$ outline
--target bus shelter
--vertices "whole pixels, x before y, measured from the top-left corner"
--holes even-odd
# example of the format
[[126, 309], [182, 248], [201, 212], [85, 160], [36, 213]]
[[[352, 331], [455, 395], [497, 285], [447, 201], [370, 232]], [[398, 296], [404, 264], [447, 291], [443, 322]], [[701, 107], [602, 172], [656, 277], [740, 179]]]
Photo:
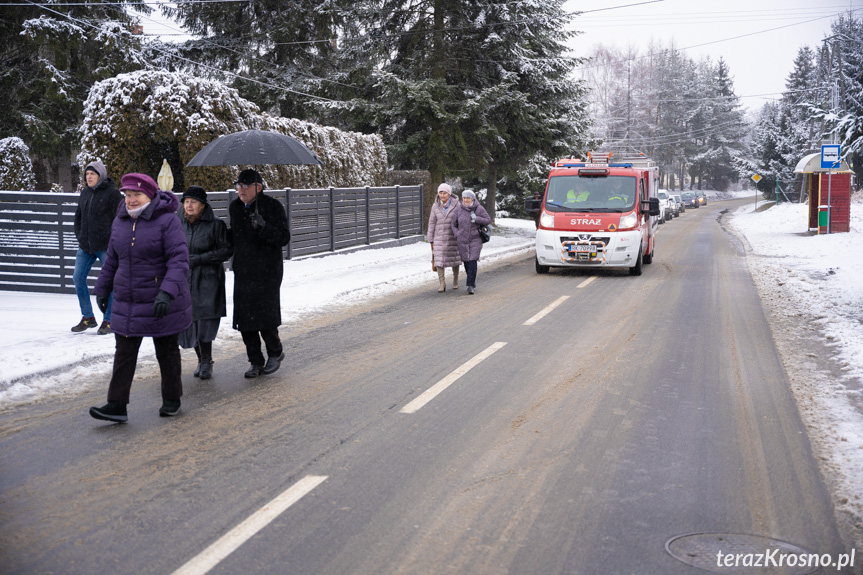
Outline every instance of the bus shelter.
[[816, 152], [803, 157], [795, 167], [794, 172], [804, 174], [802, 194], [808, 191], [809, 209], [809, 220], [808, 227], [810, 231], [816, 230], [820, 233], [848, 232], [850, 227], [850, 198], [853, 172], [845, 159], [841, 161], [839, 167], [831, 171], [825, 168], [821, 168], [820, 153]]

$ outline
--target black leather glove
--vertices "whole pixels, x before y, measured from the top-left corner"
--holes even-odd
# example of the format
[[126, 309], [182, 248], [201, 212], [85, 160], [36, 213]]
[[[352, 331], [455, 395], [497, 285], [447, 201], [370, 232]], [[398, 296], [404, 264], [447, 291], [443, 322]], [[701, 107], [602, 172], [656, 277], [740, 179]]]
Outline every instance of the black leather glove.
[[105, 296], [101, 296], [97, 295], [96, 297], [96, 301], [98, 309], [104, 314], [107, 312], [109, 298]]
[[153, 309], [154, 316], [157, 318], [162, 318], [166, 316], [168, 312], [172, 298], [166, 291], [160, 291], [155, 298]]
[[261, 229], [265, 227], [266, 223], [262, 215], [258, 213], [254, 213], [250, 215], [250, 219], [254, 228]]

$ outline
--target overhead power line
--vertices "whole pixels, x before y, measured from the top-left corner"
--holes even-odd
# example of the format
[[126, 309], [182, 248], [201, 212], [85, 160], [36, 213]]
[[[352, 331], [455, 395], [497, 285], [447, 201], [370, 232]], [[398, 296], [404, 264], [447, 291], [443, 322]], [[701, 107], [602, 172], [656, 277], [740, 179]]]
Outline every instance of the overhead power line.
[[[839, 13], [834, 12], [828, 15], [780, 26], [740, 35], [720, 39], [684, 47], [670, 49], [675, 52], [681, 52], [692, 49], [743, 38], [762, 34], [778, 30], [801, 25], [837, 16]], [[630, 62], [634, 62], [646, 59], [653, 56], [650, 54], [633, 58], [625, 58], [611, 62], [590, 65], [590, 64], [575, 68], [582, 71], [610, 66]], [[863, 8], [855, 8], [847, 10], [854, 13], [863, 9]]]
[[[157, 52], [176, 59], [219, 73], [270, 88], [318, 100], [330, 102], [336, 102], [333, 100], [312, 94], [308, 94], [252, 78], [197, 62], [177, 54], [166, 51], [154, 46], [149, 47]], [[34, 1], [32, 4], [78, 24], [98, 30], [99, 28], [93, 24], [84, 20], [79, 19], [55, 10], [45, 5], [37, 5]]]

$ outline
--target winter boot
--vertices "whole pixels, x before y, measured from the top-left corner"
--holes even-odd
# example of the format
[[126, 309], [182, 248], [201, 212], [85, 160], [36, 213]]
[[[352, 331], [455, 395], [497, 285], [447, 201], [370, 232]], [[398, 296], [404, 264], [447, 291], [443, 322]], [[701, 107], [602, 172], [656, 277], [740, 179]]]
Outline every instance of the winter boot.
[[198, 348], [200, 351], [198, 370], [198, 374], [201, 380], [209, 380], [212, 376], [212, 342], [200, 342]]
[[439, 281], [439, 286], [438, 293], [445, 292], [446, 287], [445, 286], [445, 267], [439, 266], [437, 270]]
[[207, 380], [211, 379], [212, 375], [212, 368], [213, 362], [211, 358], [207, 357], [202, 357], [201, 363], [199, 364], [200, 372], [199, 376], [201, 380]]
[[458, 266], [454, 266], [452, 267], [453, 273], [453, 283], [452, 287], [454, 291], [455, 290], [459, 289], [459, 282], [458, 284], [459, 276], [459, 268]]
[[281, 362], [285, 359], [285, 355], [282, 351], [279, 356], [270, 356], [262, 370], [262, 373], [268, 375], [273, 373], [279, 369]]
[[159, 415], [163, 417], [167, 417], [176, 415], [179, 412], [181, 403], [179, 400], [173, 401], [163, 400], [163, 404], [159, 411]]
[[200, 377], [202, 367], [201, 362], [202, 356], [200, 346], [200, 344], [196, 344], [194, 347], [194, 350], [198, 359], [198, 363], [196, 368], [193, 374], [194, 377]]
[[75, 326], [71, 328], [71, 332], [80, 332], [84, 331], [88, 329], [97, 327], [95, 317], [82, 317], [79, 323]]
[[467, 289], [467, 293], [471, 295], [475, 294], [474, 293], [474, 287], [472, 286], [468, 286]]
[[105, 420], [120, 423], [124, 423], [128, 421], [126, 404], [121, 402], [109, 401], [107, 404], [101, 407], [90, 407], [89, 414], [96, 419]]

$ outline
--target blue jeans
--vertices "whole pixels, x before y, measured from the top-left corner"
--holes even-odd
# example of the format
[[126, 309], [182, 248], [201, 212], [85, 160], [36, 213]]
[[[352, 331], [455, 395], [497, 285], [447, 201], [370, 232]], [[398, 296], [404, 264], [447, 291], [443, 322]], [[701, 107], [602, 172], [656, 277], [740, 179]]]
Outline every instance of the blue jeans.
[[[102, 266], [103, 265], [107, 254], [106, 250], [91, 254], [78, 247], [74, 269], [73, 280], [80, 306], [82, 317], [94, 317], [87, 280], [88, 275], [97, 258]], [[110, 321], [113, 298], [113, 294], [109, 295], [107, 310], [104, 315], [104, 321]]]

